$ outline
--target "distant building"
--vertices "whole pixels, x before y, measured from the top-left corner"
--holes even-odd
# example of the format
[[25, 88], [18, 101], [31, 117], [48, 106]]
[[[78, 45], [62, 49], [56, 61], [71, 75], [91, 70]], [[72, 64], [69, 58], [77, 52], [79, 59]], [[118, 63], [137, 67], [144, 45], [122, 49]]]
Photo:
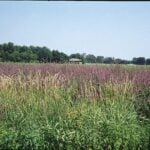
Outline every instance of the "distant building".
[[70, 60], [69, 58], [69, 63], [74, 64], [82, 64], [82, 60], [80, 59], [75, 58], [71, 58]]

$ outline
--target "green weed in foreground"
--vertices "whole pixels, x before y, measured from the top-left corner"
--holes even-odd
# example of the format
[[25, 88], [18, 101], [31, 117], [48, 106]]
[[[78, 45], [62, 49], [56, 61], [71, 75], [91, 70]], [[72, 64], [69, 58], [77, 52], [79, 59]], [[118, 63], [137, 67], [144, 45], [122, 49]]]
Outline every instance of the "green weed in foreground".
[[72, 149], [141, 149], [148, 149], [149, 145], [149, 138], [150, 128], [148, 123], [141, 124], [137, 117], [137, 113], [134, 107], [133, 102], [129, 96], [125, 99], [124, 95], [118, 96], [112, 96], [113, 100], [104, 97], [103, 101], [91, 102], [82, 98], [78, 98], [75, 102], [70, 100], [71, 92], [65, 91], [61, 89], [49, 89], [44, 93], [33, 89], [28, 91], [20, 91], [20, 97], [14, 92], [0, 91], [1, 103], [1, 109], [0, 136], [0, 148], [3, 149]]
[[[68, 87], [67, 89], [55, 87], [49, 88], [43, 91], [33, 88], [24, 89], [13, 86], [11, 87], [0, 91], [0, 101], [1, 105], [0, 116], [0, 149], [51, 149], [49, 150], [68, 149], [70, 150], [75, 149], [137, 149], [148, 149], [150, 146], [149, 142], [150, 136], [149, 118], [146, 122], [141, 122], [137, 115], [138, 115], [134, 105], [134, 95], [126, 90], [120, 95], [118, 87], [107, 85], [103, 94], [103, 99], [95, 100], [91, 101], [82, 97], [78, 97], [74, 98], [75, 94], [73, 87]], [[125, 85], [125, 86], [127, 90], [127, 85]]]

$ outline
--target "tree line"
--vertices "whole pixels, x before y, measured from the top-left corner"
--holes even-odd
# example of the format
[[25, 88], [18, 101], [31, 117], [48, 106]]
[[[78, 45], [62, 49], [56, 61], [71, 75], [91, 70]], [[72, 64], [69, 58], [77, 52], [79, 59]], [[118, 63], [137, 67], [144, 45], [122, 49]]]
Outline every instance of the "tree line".
[[95, 56], [92, 54], [88, 54], [82, 53], [84, 54], [76, 53], [69, 55], [66, 54], [57, 50], [50, 50], [50, 49], [46, 47], [32, 46], [23, 46], [15, 45], [11, 42], [8, 43], [0, 44], [0, 62], [23, 62], [28, 63], [32, 62], [47, 63], [65, 63], [69, 62], [69, 59], [72, 58], [76, 58], [81, 59], [82, 63], [95, 63], [114, 64], [127, 64], [150, 65], [150, 58], [147, 58], [147, 59], [143, 57], [133, 58], [131, 61], [118, 58], [110, 57], [99, 56]]

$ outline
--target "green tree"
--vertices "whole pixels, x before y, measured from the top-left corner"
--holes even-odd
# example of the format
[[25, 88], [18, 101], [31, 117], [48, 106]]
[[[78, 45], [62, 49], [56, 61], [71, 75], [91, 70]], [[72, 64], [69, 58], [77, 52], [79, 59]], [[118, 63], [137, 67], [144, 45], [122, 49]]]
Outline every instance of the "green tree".
[[12, 57], [11, 61], [16, 62], [21, 62], [20, 54], [19, 51], [15, 50], [11, 55], [11, 59]]
[[145, 62], [145, 57], [139, 57], [135, 58], [135, 56], [132, 60], [132, 63], [135, 64], [140, 65], [144, 65], [146, 61]]
[[2, 45], [0, 45], [0, 62], [3, 61], [3, 53], [4, 53]]
[[45, 62], [43, 63], [51, 62], [52, 57], [52, 53], [51, 52], [48, 48], [44, 47], [41, 48], [37, 47], [37, 58], [39, 62]]
[[11, 42], [10, 41], [7, 45], [7, 48], [9, 53], [13, 53], [15, 51], [15, 47], [13, 43]]
[[60, 54], [58, 50], [53, 50], [52, 53], [52, 62], [59, 63], [60, 61]]
[[104, 59], [104, 57], [102, 56], [97, 56], [96, 58], [96, 62], [99, 63], [103, 63]]
[[104, 57], [104, 63], [106, 64], [110, 64], [114, 63], [114, 58], [110, 57], [106, 57], [105, 59]]
[[60, 55], [60, 61], [61, 63], [68, 62], [69, 58], [65, 53], [61, 52]]
[[94, 55], [90, 54], [89, 53], [86, 57], [86, 62], [91, 63], [96, 63], [96, 57]]
[[150, 58], [147, 58], [146, 61], [146, 65], [150, 65]]

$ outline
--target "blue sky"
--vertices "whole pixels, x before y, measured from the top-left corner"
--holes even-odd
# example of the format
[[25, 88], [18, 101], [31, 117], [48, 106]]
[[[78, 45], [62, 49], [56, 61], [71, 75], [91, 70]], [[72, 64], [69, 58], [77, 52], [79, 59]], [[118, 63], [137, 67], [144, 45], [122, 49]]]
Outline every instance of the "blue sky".
[[107, 57], [109, 56], [117, 58], [127, 59], [131, 59], [134, 57], [143, 56], [150, 59], [150, 2], [43, 2], [23, 1], [19, 2], [15, 1], [11, 2], [6, 2], [2, 1], [4, 2], [0, 2], [0, 43], [5, 43], [10, 41], [16, 44], [21, 45], [25, 45], [46, 46], [51, 49], [57, 49], [68, 54], [75, 53], [77, 52], [82, 53], [98, 55]]

